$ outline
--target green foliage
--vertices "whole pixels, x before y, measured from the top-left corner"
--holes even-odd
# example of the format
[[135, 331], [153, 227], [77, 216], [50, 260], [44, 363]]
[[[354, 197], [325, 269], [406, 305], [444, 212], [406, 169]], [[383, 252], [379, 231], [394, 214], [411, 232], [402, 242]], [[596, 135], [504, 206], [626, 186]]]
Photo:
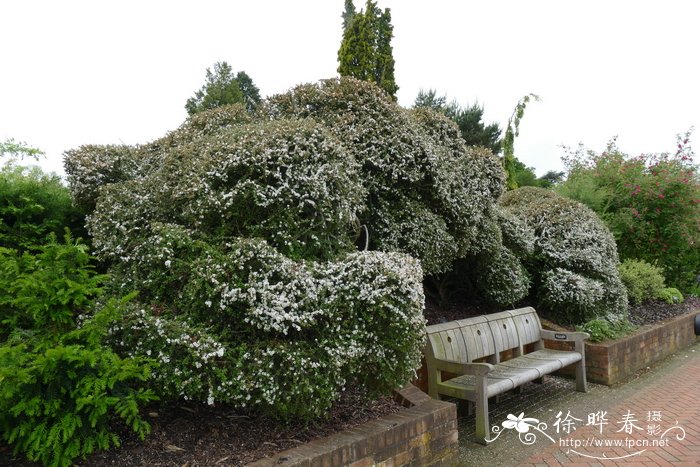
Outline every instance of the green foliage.
[[345, 0], [345, 8], [343, 13], [341, 16], [343, 20], [343, 31], [345, 32], [351, 24], [356, 14], [356, 10], [354, 4], [352, 0]]
[[512, 166], [514, 171], [514, 178], [518, 187], [533, 186], [533, 187], [550, 188], [561, 182], [564, 176], [564, 172], [549, 171], [544, 175], [540, 177], [536, 176], [534, 168], [525, 166], [525, 164], [515, 158]]
[[683, 294], [679, 290], [675, 288], [662, 288], [655, 297], [666, 302], [670, 304], [675, 304], [682, 303], [684, 300]]
[[[28, 459], [52, 466], [68, 466], [76, 457], [84, 457], [99, 449], [104, 450], [121, 445], [118, 436], [110, 431], [109, 422], [112, 416], [118, 417], [143, 440], [150, 429], [149, 424], [140, 418], [138, 406], [154, 399], [152, 393], [132, 388], [148, 377], [148, 368], [138, 359], [121, 359], [114, 353], [104, 348], [87, 346], [83, 344], [55, 344], [49, 349], [45, 344], [17, 343], [0, 345], [0, 426], [5, 441], [13, 445], [15, 454], [24, 453]], [[75, 333], [68, 333], [63, 338], [68, 341], [74, 339]]]
[[346, 10], [343, 15], [344, 23], [344, 35], [338, 54], [339, 67], [338, 71], [341, 76], [350, 76], [361, 80], [373, 82], [395, 99], [395, 95], [398, 88], [395, 81], [394, 72], [395, 65], [391, 43], [393, 32], [390, 10], [386, 9], [382, 12], [374, 1], [367, 0], [366, 9], [354, 14], [354, 7], [350, 11], [346, 2]]
[[75, 327], [75, 315], [87, 312], [89, 305], [100, 290], [99, 285], [105, 276], [95, 275], [89, 263], [89, 256], [84, 245], [72, 243], [70, 236], [66, 235], [64, 244], [57, 243], [54, 235], [50, 235], [49, 241], [46, 245], [38, 246], [36, 254], [25, 253], [20, 255], [15, 251], [7, 249], [0, 250], [0, 289], [4, 292], [0, 299], [0, 338], [6, 338], [11, 331], [18, 328], [25, 329], [41, 329], [45, 332], [59, 333]]
[[215, 63], [213, 72], [207, 67], [206, 74], [206, 81], [202, 88], [196, 92], [194, 96], [187, 100], [185, 107], [189, 115], [234, 103], [243, 103], [251, 113], [260, 101], [259, 91], [249, 76], [244, 71], [238, 72], [235, 76], [230, 65], [226, 61]]
[[499, 154], [501, 147], [501, 140], [500, 142], [501, 129], [497, 123], [493, 123], [486, 125], [483, 121], [483, 117], [484, 107], [474, 104], [468, 107], [461, 107], [455, 100], [448, 104], [446, 96], [437, 97], [436, 91], [431, 89], [427, 91], [420, 90], [420, 91], [414, 102], [414, 108], [427, 108], [445, 115], [456, 123], [467, 146], [481, 146], [489, 149], [495, 154]]
[[539, 102], [539, 97], [534, 94], [528, 94], [519, 100], [514, 110], [513, 114], [508, 121], [505, 133], [502, 142], [503, 164], [506, 174], [506, 187], [509, 189], [514, 189], [518, 187], [516, 177], [517, 168], [516, 167], [516, 159], [514, 153], [514, 143], [515, 139], [519, 134], [519, 126], [525, 110], [531, 99]]
[[580, 323], [602, 316], [625, 316], [627, 309], [627, 294], [617, 271], [618, 259], [614, 238], [596, 214], [580, 203], [561, 197], [550, 190], [531, 187], [508, 191], [500, 200], [500, 204], [512, 214], [525, 222], [535, 234], [534, 252], [525, 258], [525, 265], [533, 280], [533, 290], [541, 305], [562, 322]]
[[49, 233], [53, 233], [58, 235], [62, 234], [65, 225], [78, 234], [83, 234], [84, 215], [72, 206], [69, 190], [62, 184], [59, 176], [45, 174], [40, 169], [21, 167], [9, 163], [0, 169], [0, 217], [3, 221], [0, 225], [0, 247], [23, 250], [30, 249], [35, 245], [43, 243]]
[[581, 148], [566, 160], [569, 171], [568, 180], [558, 188], [560, 193], [583, 202], [600, 215], [614, 234], [622, 258], [639, 258], [663, 268], [667, 281], [681, 290], [689, 291], [695, 286], [700, 265], [700, 229], [700, 180], [697, 167], [693, 162], [693, 152], [689, 145], [689, 134], [679, 137], [676, 154], [644, 155], [631, 158], [619, 150], [613, 140], [602, 154], [586, 152]]
[[139, 416], [139, 406], [154, 399], [152, 392], [138, 388], [149, 377], [150, 367], [142, 358], [123, 359], [101, 344], [107, 335], [109, 325], [121, 316], [123, 305], [113, 300], [106, 303], [94, 315], [89, 316], [100, 291], [98, 285], [105, 277], [93, 274], [84, 245], [74, 244], [67, 234], [64, 244], [57, 243], [54, 237], [34, 255], [6, 249], [0, 250], [0, 420], [0, 429], [4, 440], [14, 446], [15, 455], [22, 452], [28, 459], [52, 466], [68, 466], [76, 457], [83, 457], [97, 450], [119, 445], [119, 437], [111, 431], [110, 422], [115, 416], [143, 439], [151, 427]]
[[26, 157], [36, 159], [40, 156], [44, 155], [44, 152], [37, 148], [31, 147], [26, 142], [17, 141], [13, 138], [9, 138], [0, 143], [0, 158], [7, 157], [10, 159], [23, 159]]
[[576, 327], [577, 332], [578, 331], [586, 332], [590, 334], [590, 341], [595, 342], [601, 342], [609, 339], [613, 340], [626, 336], [638, 328], [626, 319], [616, 319], [596, 318]]
[[663, 274], [663, 269], [652, 265], [643, 260], [625, 259], [618, 268], [620, 273], [620, 277], [627, 290], [630, 301], [634, 304], [639, 304], [648, 300], [656, 298], [660, 298], [661, 291], [665, 289], [665, 280]]

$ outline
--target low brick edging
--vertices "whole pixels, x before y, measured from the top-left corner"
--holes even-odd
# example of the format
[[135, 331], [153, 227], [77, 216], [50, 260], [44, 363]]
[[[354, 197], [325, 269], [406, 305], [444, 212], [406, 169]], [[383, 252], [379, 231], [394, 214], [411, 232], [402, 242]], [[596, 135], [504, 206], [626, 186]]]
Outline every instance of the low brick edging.
[[[598, 343], [586, 343], [586, 361], [587, 379], [592, 382], [601, 384], [610, 385], [622, 382], [634, 375], [638, 371], [647, 367], [694, 343], [697, 338], [694, 331], [694, 320], [700, 310], [693, 311], [659, 324], [644, 328], [633, 334], [616, 340]], [[552, 342], [547, 342], [547, 348], [561, 348], [564, 343]], [[569, 368], [560, 372], [565, 375], [572, 374]]]
[[414, 386], [410, 384], [404, 388], [396, 391], [395, 398], [404, 408], [397, 412], [353, 428], [279, 453], [272, 457], [262, 459], [247, 465], [255, 467], [282, 466], [324, 467], [347, 466], [355, 467], [419, 465], [423, 466], [444, 465], [452, 465], [456, 457], [458, 444], [457, 415], [455, 404], [434, 400]]

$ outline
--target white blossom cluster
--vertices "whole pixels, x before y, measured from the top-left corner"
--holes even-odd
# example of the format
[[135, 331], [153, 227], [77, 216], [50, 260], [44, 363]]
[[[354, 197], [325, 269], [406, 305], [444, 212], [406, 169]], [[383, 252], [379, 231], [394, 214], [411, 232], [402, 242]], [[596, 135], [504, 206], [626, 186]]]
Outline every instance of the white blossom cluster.
[[322, 123], [340, 140], [359, 165], [363, 184], [367, 191], [367, 205], [359, 214], [360, 222], [369, 228], [370, 248], [386, 251], [402, 251], [420, 259], [427, 275], [449, 271], [455, 259], [479, 253], [484, 245], [483, 239], [494, 222], [493, 206], [503, 190], [505, 175], [498, 159], [487, 150], [466, 147], [455, 124], [445, 117], [426, 109], [407, 110], [400, 107], [374, 85], [350, 78], [339, 78], [298, 86], [287, 93], [270, 98], [263, 110], [273, 118], [312, 118]]
[[542, 286], [543, 292], [543, 299], [550, 307], [559, 308], [566, 314], [568, 308], [574, 307], [584, 309], [594, 307], [604, 298], [604, 287], [602, 283], [595, 279], [584, 276], [562, 268], [556, 268], [546, 272], [543, 276]]
[[615, 241], [611, 233], [595, 213], [580, 203], [560, 196], [550, 190], [530, 187], [525, 187], [505, 193], [499, 202], [507, 211], [523, 220], [535, 235], [534, 252], [526, 262], [532, 274], [537, 274], [539, 279], [535, 284], [537, 294], [554, 315], [558, 315], [564, 320], [578, 323], [609, 314], [617, 316], [625, 315], [627, 308], [627, 295], [616, 268], [619, 262]]
[[86, 145], [76, 149], [67, 151], [64, 157], [64, 166], [73, 199], [76, 204], [87, 209], [93, 209], [95, 204], [100, 188], [107, 185], [137, 178], [139, 170], [137, 149], [129, 146], [108, 146]]
[[525, 258], [533, 254], [536, 240], [534, 229], [529, 226], [525, 221], [502, 206], [496, 206], [496, 213], [499, 227], [501, 231], [503, 245], [516, 254], [518, 257]]
[[[212, 404], [218, 402], [274, 413], [279, 416], [317, 416], [322, 414], [350, 381], [357, 381], [371, 388], [386, 391], [409, 380], [420, 363], [424, 334], [422, 272], [418, 261], [400, 253], [358, 252], [332, 262], [295, 262], [282, 255], [261, 240], [239, 239], [220, 249], [201, 250], [199, 258], [189, 262], [191, 270], [182, 277], [181, 298], [167, 297], [150, 311], [140, 308], [125, 316], [124, 323], [111, 329], [112, 341], [130, 355], [149, 356], [162, 363], [156, 371], [156, 380], [163, 394]], [[177, 310], [188, 309], [184, 319]], [[167, 267], [164, 263], [161, 269], [164, 275]]]

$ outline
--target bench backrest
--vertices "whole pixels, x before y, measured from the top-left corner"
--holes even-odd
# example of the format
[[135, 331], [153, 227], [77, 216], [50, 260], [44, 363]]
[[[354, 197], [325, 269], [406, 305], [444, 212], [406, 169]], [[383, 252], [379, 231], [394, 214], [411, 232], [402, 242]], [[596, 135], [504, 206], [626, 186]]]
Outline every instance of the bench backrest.
[[469, 363], [475, 360], [486, 357], [495, 362], [500, 362], [500, 352], [514, 349], [518, 354], [522, 354], [524, 345], [541, 341], [540, 335], [541, 323], [534, 308], [528, 307], [514, 310], [428, 326], [427, 331], [426, 355], [442, 360], [448, 360], [463, 363]]

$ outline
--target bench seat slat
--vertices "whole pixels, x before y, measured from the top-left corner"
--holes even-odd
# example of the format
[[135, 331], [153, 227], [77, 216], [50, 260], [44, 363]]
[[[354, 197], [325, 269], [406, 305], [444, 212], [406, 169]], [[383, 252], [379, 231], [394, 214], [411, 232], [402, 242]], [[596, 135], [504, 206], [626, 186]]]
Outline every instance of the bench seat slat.
[[[487, 393], [489, 397], [505, 392], [523, 384], [532, 381], [541, 377], [541, 373], [535, 368], [515, 368], [499, 364], [488, 374], [487, 381]], [[449, 388], [460, 391], [463, 394], [471, 394], [470, 400], [474, 400], [475, 391], [476, 377], [472, 375], [463, 375], [438, 384], [442, 392], [443, 388]]]
[[555, 360], [560, 362], [561, 366], [560, 368], [580, 361], [582, 357], [580, 353], [573, 351], [562, 351], [547, 349], [542, 349], [526, 354], [519, 358], [537, 360]]

